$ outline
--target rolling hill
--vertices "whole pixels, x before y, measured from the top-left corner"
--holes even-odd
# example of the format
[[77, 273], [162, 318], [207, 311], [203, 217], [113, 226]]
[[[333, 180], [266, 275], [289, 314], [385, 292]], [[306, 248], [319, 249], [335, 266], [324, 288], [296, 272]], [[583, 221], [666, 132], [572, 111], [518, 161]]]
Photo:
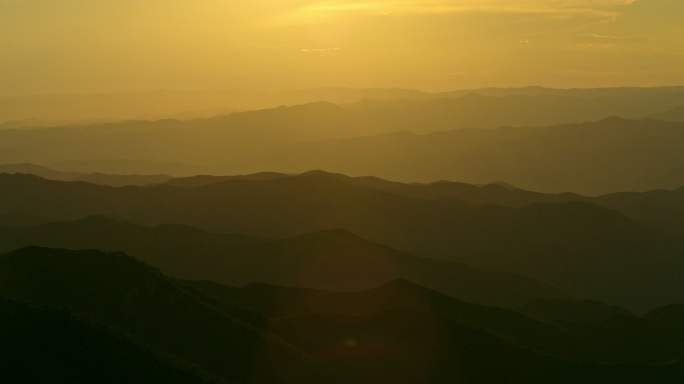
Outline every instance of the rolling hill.
[[[487, 383], [504, 381], [514, 383], [621, 383], [628, 380], [637, 383], [671, 383], [684, 377], [680, 363], [621, 362], [606, 364], [599, 350], [587, 350], [584, 343], [593, 341], [578, 332], [574, 335], [555, 325], [543, 323], [511, 311], [463, 303], [428, 290], [400, 281], [370, 291], [348, 294], [258, 286], [239, 290], [201, 283], [168, 279], [150, 267], [125, 255], [88, 251], [74, 251], [31, 247], [0, 255], [0, 296], [11, 299], [0, 299], [1, 321], [12, 330], [26, 331], [27, 342], [18, 346], [21, 352], [34, 345], [37, 359], [42, 356], [55, 358], [54, 350], [45, 351], [43, 343], [33, 344], [35, 338], [63, 343], [64, 338], [76, 337], [75, 348], [56, 357], [67, 364], [49, 368], [48, 361], [38, 360], [34, 366], [56, 374], [59, 379], [75, 376], [68, 363], [72, 357], [79, 357], [81, 366], [76, 381], [88, 379], [88, 374], [99, 370], [104, 357], [121, 355], [115, 366], [123, 369], [108, 378], [125, 377], [128, 372], [148, 373], [150, 379], [161, 378], [175, 366], [161, 366], [149, 357], [151, 352], [136, 346], [139, 342], [150, 343], [156, 350], [193, 362], [222, 377], [245, 383], [395, 382], [418, 383]], [[268, 310], [269, 295], [284, 293], [288, 298], [280, 304], [295, 311], [284, 317], [261, 317], [245, 305]], [[671, 324], [667, 332], [681, 332], [677, 308], [657, 309], [648, 317]], [[330, 310], [335, 302], [342, 305], [333, 312], [322, 308], [296, 309], [311, 294], [323, 299]], [[599, 352], [593, 361], [559, 358], [556, 354], [573, 355], [573, 346], [588, 353]], [[181, 363], [173, 380], [188, 378], [185, 382], [199, 382], [198, 373], [184, 374]], [[90, 319], [88, 325], [63, 310], [48, 309], [45, 305], [65, 307]], [[4, 341], [16, 342], [19, 334], [0, 332]], [[16, 305], [18, 299], [35, 303], [27, 311], [26, 304]], [[128, 334], [115, 338], [115, 328]], [[100, 351], [95, 357], [83, 354], [94, 350]], [[91, 342], [82, 347], [83, 336]], [[14, 361], [11, 354], [3, 363]], [[609, 329], [611, 335], [623, 331]], [[138, 357], [132, 367], [130, 357]], [[528, 347], [533, 344], [546, 352]]]
[[418, 257], [365, 240], [343, 230], [322, 231], [280, 240], [270, 240], [251, 236], [208, 233], [192, 227], [177, 225], [163, 225], [152, 229], [103, 217], [91, 217], [79, 221], [53, 223], [31, 227], [0, 228], [0, 253], [31, 245], [72, 249], [97, 249], [107, 251], [123, 251], [160, 269], [169, 276], [185, 279], [208, 280], [239, 287], [251, 283], [267, 283], [286, 286], [326, 289], [349, 292], [372, 288], [400, 278], [412, 281], [466, 301], [513, 308], [535, 298], [567, 298], [573, 295], [558, 288], [522, 276], [487, 271], [461, 264]]
[[302, 175], [263, 180], [231, 180], [194, 188], [168, 186], [115, 188], [75, 182], [49, 181], [26, 175], [0, 175], [0, 212], [17, 212], [62, 220], [73, 220], [94, 214], [128, 218], [143, 225], [173, 223], [196, 226], [205, 230], [282, 238], [324, 230], [341, 228], [365, 238], [412, 254], [468, 264], [476, 267], [529, 276], [585, 297], [616, 304], [640, 311], [682, 300], [682, 240], [608, 209], [584, 202], [536, 203], [518, 208], [495, 205], [467, 205], [446, 203], [438, 199], [409, 198], [377, 189], [359, 186], [329, 174], [311, 173]]
[[75, 312], [84, 314], [97, 321], [120, 330], [134, 338], [188, 362], [198, 365], [210, 372], [230, 380], [245, 381], [249, 380], [266, 381], [287, 373], [279, 371], [278, 364], [285, 364], [294, 369], [307, 362], [307, 355], [244, 318], [240, 309], [226, 305], [212, 305], [212, 301], [190, 293], [154, 269], [126, 255], [91, 251], [71, 251], [34, 247], [30, 247], [0, 255], [0, 296], [10, 299], [26, 301], [43, 305], [67, 307]]

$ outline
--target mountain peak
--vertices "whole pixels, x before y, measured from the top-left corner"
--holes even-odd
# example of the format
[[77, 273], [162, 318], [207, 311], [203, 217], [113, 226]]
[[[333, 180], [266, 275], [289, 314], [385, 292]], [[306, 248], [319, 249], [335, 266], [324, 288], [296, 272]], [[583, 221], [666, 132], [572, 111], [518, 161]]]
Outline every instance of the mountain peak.
[[305, 172], [298, 175], [295, 177], [330, 177], [338, 179], [343, 179], [350, 178], [347, 176], [342, 174], [324, 171], [325, 170], [312, 170]]
[[631, 120], [619, 116], [613, 115], [611, 115], [600, 120], [597, 122], [601, 123], [618, 124], [626, 122]]

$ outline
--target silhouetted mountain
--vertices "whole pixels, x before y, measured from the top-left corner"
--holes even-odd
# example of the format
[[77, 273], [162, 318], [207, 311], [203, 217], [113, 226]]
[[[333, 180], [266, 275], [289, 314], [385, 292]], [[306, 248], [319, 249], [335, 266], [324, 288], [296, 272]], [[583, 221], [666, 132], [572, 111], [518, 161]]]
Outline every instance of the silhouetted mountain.
[[82, 123], [97, 121], [110, 121], [140, 119], [182, 118], [204, 118], [241, 110], [258, 109], [323, 101], [334, 103], [354, 103], [368, 98], [377, 99], [408, 99], [428, 97], [431, 95], [419, 91], [398, 89], [360, 89], [327, 87], [323, 88], [276, 92], [240, 91], [236, 90], [214, 91], [163, 91], [70, 95], [42, 95], [0, 98], [0, 114], [7, 123], [7, 128], [37, 127]]
[[[149, 267], [125, 255], [86, 251], [79, 252], [31, 247], [0, 256], [0, 296], [51, 305], [68, 307], [108, 326], [89, 327], [62, 311], [42, 310], [38, 319], [23, 309], [14, 309], [0, 320], [20, 329], [29, 331], [27, 343], [19, 348], [28, 348], [35, 339], [47, 341], [75, 337], [77, 346], [88, 340], [83, 349], [75, 349], [59, 356], [60, 362], [99, 348], [103, 353], [78, 361], [95, 370], [105, 357], [131, 353], [118, 359], [119, 377], [130, 370], [125, 364], [134, 358], [143, 374], [162, 376], [169, 367], [162, 362], [160, 367], [136, 341], [120, 343], [133, 337], [159, 350], [195, 363], [217, 374], [243, 382], [319, 383], [324, 382], [356, 383], [381, 382], [433, 383], [557, 383], [668, 383], [680, 381], [684, 375], [681, 364], [663, 360], [654, 365], [643, 362], [602, 363], [604, 350], [585, 350], [594, 341], [578, 331], [575, 335], [555, 325], [542, 323], [510, 311], [467, 304], [401, 281], [358, 294], [343, 294], [259, 285], [240, 289], [171, 280]], [[281, 304], [300, 311], [309, 294], [332, 300], [343, 313], [333, 313], [312, 307], [309, 314], [262, 319], [247, 306], [269, 309], [269, 298], [282, 292], [288, 297]], [[557, 355], [572, 356], [576, 353], [592, 355], [597, 362], [562, 359]], [[677, 317], [666, 314], [678, 311], [655, 311], [654, 317], [667, 320]], [[130, 335], [113, 338], [109, 326], [115, 327]], [[46, 345], [36, 343], [36, 352], [45, 351]], [[624, 335], [623, 329], [617, 328], [609, 335]], [[17, 335], [10, 334], [9, 341], [17, 341]], [[17, 318], [31, 322], [12, 322]], [[0, 311], [7, 300], [1, 299]]]
[[66, 181], [73, 180], [79, 177], [83, 176], [83, 174], [76, 172], [65, 172], [59, 171], [40, 165], [28, 163], [23, 163], [19, 164], [4, 164], [0, 165], [0, 173], [17, 174], [19, 173], [35, 175], [45, 179]]
[[647, 116], [648, 118], [665, 121], [680, 122], [684, 122], [684, 106], [681, 106], [668, 110], [664, 112], [651, 114]]
[[81, 172], [121, 173], [190, 175], [206, 172], [207, 168], [226, 162], [242, 160], [261, 151], [292, 142], [359, 136], [365, 132], [388, 132], [392, 130], [389, 126], [372, 127], [355, 116], [351, 111], [329, 103], [318, 102], [309, 104], [246, 112], [204, 119], [185, 121], [167, 119], [156, 121], [130, 121], [89, 126], [74, 126], [28, 130], [0, 130], [0, 143], [14, 150], [0, 153], [0, 161], [9, 163], [26, 162], [53, 164], [58, 168]]
[[580, 103], [588, 99], [587, 111], [578, 110], [579, 115], [607, 109], [603, 116], [622, 113], [626, 116], [636, 116], [663, 111], [681, 104], [684, 100], [682, 87], [626, 88], [560, 89], [537, 87], [511, 88], [485, 88], [433, 93], [404, 89], [359, 89], [335, 87], [322, 88], [277, 92], [235, 91], [165, 91], [99, 94], [26, 96], [0, 99], [0, 112], [5, 120], [0, 122], [10, 128], [47, 126], [45, 125], [85, 123], [106, 120], [155, 119], [172, 117], [189, 118], [199, 118], [241, 110], [258, 109], [322, 101], [340, 104], [356, 103], [365, 99], [380, 100], [413, 100], [454, 99], [473, 94], [494, 98], [527, 97], [557, 99], [565, 98]]
[[684, 124], [649, 120], [629, 120], [613, 117], [595, 122], [547, 127], [455, 130], [419, 135], [406, 132], [318, 142], [292, 144], [262, 155], [251, 164], [256, 168], [284, 172], [303, 172], [313, 167], [351, 175], [373, 175], [394, 180], [427, 182], [446, 179], [484, 185], [494, 180], [501, 180], [526, 189], [547, 192], [561, 192], [570, 191], [587, 194], [595, 194], [625, 191], [640, 191], [659, 188], [675, 188], [684, 184], [684, 153], [680, 150], [684, 145]]
[[449, 317], [468, 324], [475, 324], [519, 344], [560, 357], [600, 361], [615, 360], [607, 349], [597, 350], [591, 340], [579, 338], [561, 328], [537, 321], [510, 310], [472, 304], [457, 300], [449, 296], [427, 289], [404, 280], [396, 280], [382, 286], [356, 293], [328, 291], [276, 286], [263, 284], [250, 284], [243, 288], [234, 288], [204, 281], [187, 281], [183, 283], [221, 299], [228, 303], [233, 302], [256, 310], [273, 319], [325, 313], [350, 314], [358, 315], [398, 309], [407, 310]]
[[149, 347], [107, 327], [74, 315], [63, 309], [54, 309], [0, 298], [0, 368], [3, 383], [12, 384], [55, 383], [144, 383], [158, 382], [171, 383], [217, 383], [221, 381], [202, 376], [195, 367], [172, 360], [154, 351]]
[[590, 300], [567, 300], [557, 299], [553, 300], [543, 299], [536, 299], [516, 309], [520, 312], [535, 318], [555, 322], [581, 322], [602, 321], [617, 316], [635, 316], [624, 309], [596, 301]]
[[73, 220], [93, 214], [113, 215], [128, 218], [144, 224], [181, 223], [219, 232], [246, 233], [269, 237], [282, 237], [342, 227], [364, 238], [421, 256], [431, 256], [484, 268], [529, 276], [554, 285], [585, 297], [620, 305], [641, 311], [657, 306], [682, 300], [683, 280], [682, 242], [650, 227], [635, 222], [613, 211], [585, 203], [534, 204], [521, 208], [488, 205], [472, 207], [426, 199], [413, 199], [350, 183], [335, 175], [314, 173], [305, 175], [264, 180], [231, 180], [195, 188], [185, 188], [168, 186], [111, 188], [84, 183], [49, 181], [26, 175], [0, 175], [0, 212], [23, 212], [27, 214], [64, 220]]
[[268, 241], [251, 236], [208, 233], [195, 228], [179, 225], [165, 225], [154, 228], [147, 228], [102, 217], [91, 217], [74, 222], [64, 222], [24, 228], [0, 228], [0, 252], [30, 245], [75, 249], [95, 249], [126, 252], [159, 268], [170, 276], [187, 279], [204, 279], [237, 286], [258, 282], [289, 286], [317, 288], [345, 291], [354, 291], [371, 288], [399, 278], [407, 279], [466, 301], [510, 307], [514, 307], [532, 299], [570, 297], [570, 293], [525, 277], [481, 270], [461, 264], [421, 258], [367, 241], [343, 230], [318, 232], [282, 240]]
[[[236, 113], [211, 118], [190, 120], [131, 121], [87, 126], [74, 126], [27, 130], [0, 130], [0, 162], [30, 162], [44, 164], [71, 171], [117, 174], [171, 174], [177, 176], [201, 174], [241, 174], [268, 171], [295, 173], [317, 168], [354, 175], [371, 175], [398, 180], [425, 182], [444, 179], [483, 184], [496, 180], [539, 191], [598, 193], [673, 187], [684, 184], [681, 123], [668, 123], [652, 120], [632, 121], [616, 118], [601, 120], [608, 116], [640, 116], [680, 105], [675, 104], [648, 112], [648, 102], [616, 102], [609, 98], [554, 96], [482, 96], [471, 94], [457, 98], [431, 98], [420, 100], [369, 101], [342, 106], [324, 102]], [[661, 99], [653, 98], [655, 104], [665, 103]], [[570, 125], [554, 126], [561, 123], [576, 123]], [[499, 129], [483, 131], [482, 127]], [[523, 128], [497, 128], [503, 126]]]
[[495, 87], [463, 90], [449, 91], [438, 94], [444, 97], [460, 97], [472, 93], [487, 96], [561, 96], [594, 99], [604, 99], [609, 98], [613, 99], [617, 102], [619, 100], [628, 105], [638, 104], [639, 102], [656, 103], [671, 103], [676, 102], [684, 96], [684, 87], [680, 86], [652, 87], [617, 87], [595, 88], [575, 88], [563, 89], [535, 86], [526, 86], [528, 87], [510, 88]]
[[682, 301], [684, 263], [680, 257], [683, 247], [681, 241], [610, 210], [585, 203], [533, 204], [519, 209], [492, 205], [467, 206], [426, 199], [413, 199], [349, 183], [335, 175], [313, 174], [264, 180], [232, 180], [195, 188], [185, 188], [168, 186], [111, 188], [84, 183], [49, 181], [26, 175], [0, 175], [0, 212], [19, 212], [64, 220], [72, 220], [94, 214], [123, 216], [144, 224], [181, 223], [219, 232], [246, 233], [269, 237], [282, 237], [323, 230], [342, 228], [367, 239], [421, 256], [436, 257], [488, 269], [530, 276], [588, 298], [616, 304], [641, 311], [660, 305]]
[[81, 181], [96, 184], [113, 186], [116, 187], [133, 185], [140, 186], [163, 183], [171, 179], [171, 176], [167, 175], [116, 175], [97, 173], [92, 173], [83, 175], [72, 180]]
[[9, 212], [0, 214], [0, 227], [28, 226], [37, 225], [47, 223], [55, 221], [52, 219], [25, 214], [20, 212]]
[[0, 255], [0, 296], [47, 305], [65, 306], [124, 331], [134, 337], [226, 378], [242, 381], [252, 379], [260, 381], [272, 379], [287, 372], [278, 371], [278, 364], [286, 364], [294, 368], [307, 361], [306, 355], [271, 335], [256, 324], [247, 322], [239, 308], [222, 305], [212, 305], [212, 301], [191, 293], [146, 265], [128, 256], [90, 251], [71, 251], [32, 247]]
[[55, 170], [39, 165], [27, 163], [21, 164], [6, 164], [0, 165], [0, 173], [17, 174], [17, 173], [32, 174], [47, 179], [65, 181], [82, 181], [100, 185], [119, 186], [135, 185], [142, 186], [152, 184], [157, 184], [169, 181], [172, 176], [164, 175], [123, 175], [95, 173], [64, 172]]
[[309, 351], [324, 363], [322, 371], [331, 373], [333, 383], [383, 382], [432, 383], [645, 383], [675, 383], [682, 379], [681, 363], [649, 364], [625, 363], [608, 365], [558, 359], [518, 345], [487, 331], [447, 317], [406, 310], [389, 310], [368, 314], [354, 315], [320, 314], [273, 320], [272, 331]]
[[112, 175], [126, 175], [130, 174], [147, 175], [163, 175], [186, 176], [207, 173], [207, 167], [199, 165], [172, 161], [162, 161], [130, 159], [122, 159], [117, 156], [116, 158], [56, 161], [50, 165], [57, 169], [62, 169], [87, 174], [100, 173]]
[[505, 183], [497, 182], [479, 185], [448, 181], [440, 181], [429, 183], [406, 183], [390, 181], [371, 176], [351, 177], [341, 174], [331, 173], [319, 170], [306, 172], [299, 175], [292, 175], [270, 172], [263, 172], [249, 175], [227, 176], [213, 176], [205, 175], [176, 178], [170, 180], [164, 184], [172, 186], [197, 187], [220, 183], [225, 181], [241, 179], [250, 180], [265, 180], [292, 176], [305, 177], [311, 176], [330, 177], [351, 185], [378, 190], [407, 198], [430, 199], [436, 199], [444, 203], [466, 205], [479, 205], [494, 204], [515, 207], [522, 207], [536, 202], [553, 203], [577, 201], [592, 201], [592, 198], [572, 193], [549, 194], [529, 191], [517, 188]]
[[594, 341], [599, 348], [609, 348], [622, 361], [636, 361], [649, 362], [670, 361], [681, 358], [682, 351], [684, 351], [684, 329], [681, 314], [681, 305], [670, 305], [653, 309], [643, 317], [636, 316], [623, 309], [597, 302], [566, 300], [537, 300], [524, 306], [518, 310], [536, 318], [545, 319], [581, 337]]
[[596, 202], [612, 209], [618, 210], [628, 216], [634, 219], [664, 230], [678, 236], [684, 236], [684, 188], [679, 188], [674, 190], [657, 190], [640, 193], [630, 192], [624, 192], [605, 195], [600, 196], [595, 199]]
[[660, 112], [684, 102], [684, 90], [677, 94], [648, 99], [642, 95], [629, 97], [617, 95], [597, 97], [561, 94], [508, 94], [496, 95], [478, 91], [473, 91], [454, 98], [451, 93], [448, 98], [416, 100], [366, 100], [350, 107], [364, 112], [369, 119], [391, 125], [394, 131], [407, 131], [417, 133], [426, 133], [432, 131], [451, 130], [459, 128], [495, 128], [507, 126], [542, 126], [598, 120], [614, 115], [630, 118], [637, 118], [643, 116], [639, 111], [649, 111]]
[[266, 180], [289, 176], [285, 174], [272, 172], [263, 172], [249, 175], [225, 176], [202, 175], [174, 178], [165, 182], [166, 185], [182, 187], [196, 187], [219, 183], [224, 181], [241, 179], [248, 180]]

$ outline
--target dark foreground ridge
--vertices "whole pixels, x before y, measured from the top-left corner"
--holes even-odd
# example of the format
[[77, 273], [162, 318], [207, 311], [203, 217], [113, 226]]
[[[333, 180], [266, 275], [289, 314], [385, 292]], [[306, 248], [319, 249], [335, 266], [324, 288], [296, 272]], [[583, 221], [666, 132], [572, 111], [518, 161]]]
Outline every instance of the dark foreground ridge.
[[[666, 356], [647, 356], [628, 362], [600, 337], [581, 329], [583, 321], [574, 329], [540, 321], [510, 310], [468, 304], [403, 281], [359, 293], [345, 294], [260, 285], [237, 289], [214, 284], [177, 281], [128, 256], [94, 251], [73, 251], [32, 247], [0, 255], [0, 292], [3, 324], [2, 345], [10, 345], [20, 330], [54, 342], [49, 350], [64, 357], [63, 371], [50, 371], [46, 365], [52, 360], [35, 360], [31, 367], [40, 372], [54, 372], [55, 380], [68, 380], [74, 368], [68, 356], [80, 356], [61, 337], [69, 332], [99, 334], [83, 347], [83, 354], [99, 351], [99, 355], [116, 357], [118, 353], [136, 351], [143, 356], [158, 355], [130, 345], [141, 343], [180, 360], [178, 369], [145, 358], [135, 359], [141, 371], [157, 373], [162, 380], [164, 372], [187, 372], [188, 382], [203, 382], [199, 370], [193, 371], [188, 362], [218, 377], [244, 383], [390, 383], [399, 381], [409, 383], [677, 383], [684, 377], [676, 352], [681, 350], [683, 332], [676, 308], [658, 309], [646, 318], [624, 315], [638, 324], [670, 324], [648, 340], [655, 351], [672, 351]], [[598, 322], [612, 338], [634, 335], [608, 322]], [[98, 357], [78, 361], [84, 373], [98, 369]], [[109, 343], [111, 328], [126, 335], [116, 340], [135, 340], [123, 343]], [[17, 318], [35, 317], [37, 330]], [[79, 315], [76, 319], [64, 310], [45, 309], [41, 306], [59, 306]], [[665, 338], [676, 350], [658, 348]], [[595, 355], [576, 360], [571, 354], [591, 353]], [[82, 323], [82, 315], [87, 317], [97, 332]], [[77, 325], [53, 327], [54, 322]], [[126, 364], [126, 358], [118, 358], [119, 364]], [[635, 354], [644, 346], [634, 345]], [[630, 331], [642, 335], [640, 327]], [[23, 367], [14, 363], [15, 371]]]
[[[125, 218], [148, 226], [171, 223], [193, 226], [212, 232], [241, 233], [278, 239], [340, 228], [372, 241], [412, 255], [469, 265], [477, 268], [526, 276], [580, 296], [622, 306], [642, 313], [656, 306], [684, 301], [684, 260], [680, 256], [684, 250], [681, 234], [684, 227], [684, 195], [681, 190], [611, 195], [591, 198], [570, 194], [555, 195], [537, 194], [496, 185], [480, 187], [440, 183], [427, 186], [398, 184], [371, 178], [353, 178], [321, 172], [300, 175], [261, 179], [240, 178], [196, 187], [159, 186], [117, 188], [78, 182], [51, 181], [28, 175], [0, 175], [0, 212], [18, 212], [31, 217], [45, 217], [70, 221], [93, 215]], [[96, 232], [96, 226], [82, 225], [82, 230], [63, 230], [64, 236], [46, 235], [63, 242], [34, 243], [44, 236], [24, 233], [25, 242], [14, 246], [38, 244], [57, 247], [123, 250], [165, 269], [171, 264], [168, 259], [162, 264], [151, 257], [164, 259], [160, 243], [174, 254], [173, 248], [184, 249], [188, 254], [173, 261], [177, 268], [192, 254], [211, 255], [219, 265], [228, 266], [241, 253], [254, 255], [283, 254], [304, 260], [304, 254], [294, 254], [295, 247], [316, 251], [314, 243], [327, 241], [333, 250], [337, 244], [348, 248], [367, 245], [320, 234], [304, 239], [228, 247], [225, 240], [217, 240], [225, 246], [216, 246], [212, 240], [192, 240], [182, 227], [175, 227], [175, 233], [144, 250], [130, 246], [126, 237], [105, 244], [95, 240], [113, 238], [117, 232]], [[211, 278], [231, 284], [244, 284], [255, 280], [236, 281], [226, 269], [214, 268]], [[286, 285], [285, 275], [261, 281]], [[180, 275], [173, 270], [173, 276], [201, 279], [209, 275]], [[6, 236], [8, 245], [21, 231]], [[83, 243], [77, 241], [85, 232], [94, 238], [81, 239]], [[408, 277], [394, 274], [390, 279]], [[158, 231], [173, 232], [167, 227]], [[250, 272], [256, 274], [262, 269], [257, 268]], [[341, 287], [313, 285], [322, 288]]]

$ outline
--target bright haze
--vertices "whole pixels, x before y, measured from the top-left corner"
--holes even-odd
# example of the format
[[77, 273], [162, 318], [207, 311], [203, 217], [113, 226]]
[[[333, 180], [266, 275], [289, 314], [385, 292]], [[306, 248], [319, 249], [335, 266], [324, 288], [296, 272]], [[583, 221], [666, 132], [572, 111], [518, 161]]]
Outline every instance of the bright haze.
[[169, 89], [197, 90], [216, 89], [284, 90], [329, 86], [357, 87], [397, 87], [436, 91], [494, 86], [511, 87], [534, 85], [561, 87], [659, 86], [677, 84], [684, 76], [684, 27], [681, 23], [684, 2], [677, 0], [246, 0], [0, 0], [0, 94], [6, 96], [58, 93], [80, 93]]

